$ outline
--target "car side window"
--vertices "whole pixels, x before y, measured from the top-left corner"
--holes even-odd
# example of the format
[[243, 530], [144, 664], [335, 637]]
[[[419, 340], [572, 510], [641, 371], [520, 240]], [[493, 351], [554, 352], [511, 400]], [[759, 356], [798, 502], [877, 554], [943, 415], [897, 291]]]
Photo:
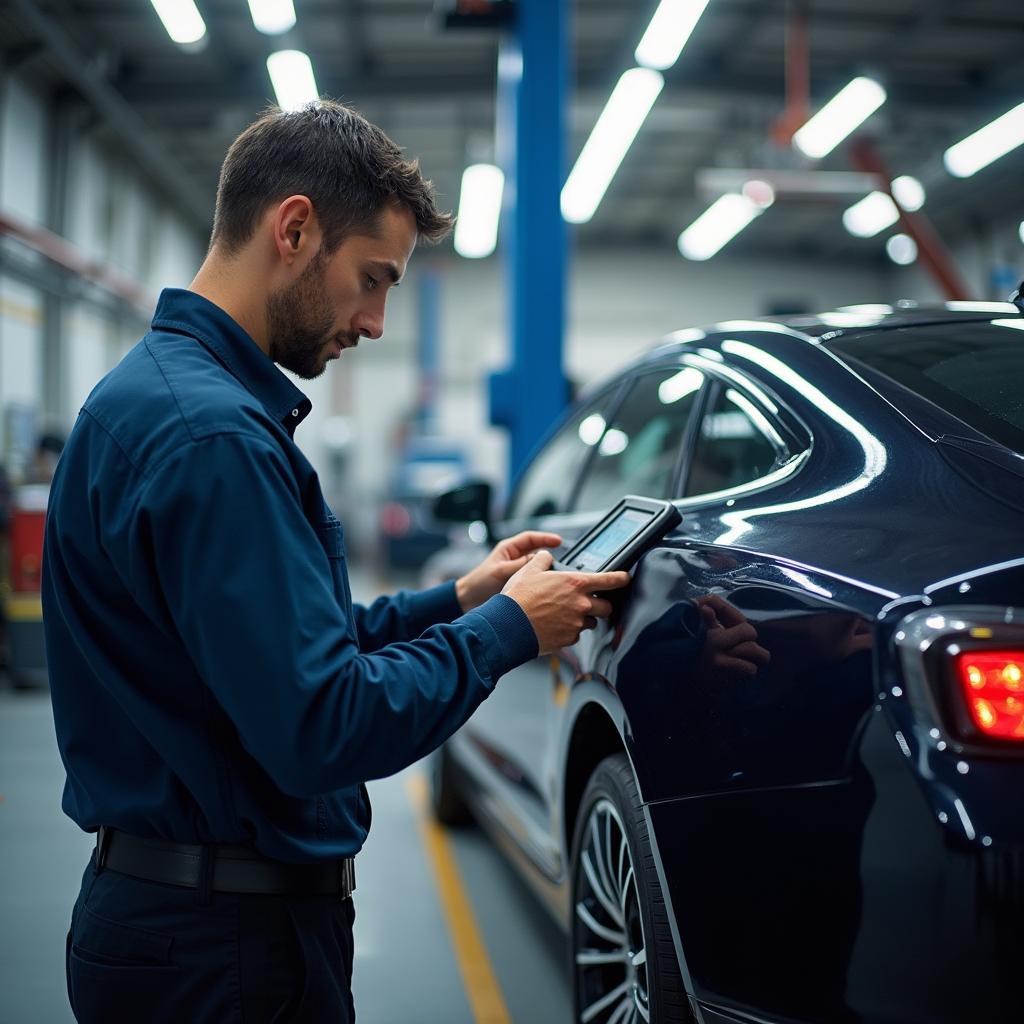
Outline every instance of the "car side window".
[[567, 504], [580, 469], [592, 446], [604, 431], [607, 408], [618, 389], [613, 389], [572, 417], [534, 458], [520, 478], [506, 513], [508, 519], [549, 515], [567, 511]]
[[578, 495], [573, 504], [575, 510], [588, 511], [612, 506], [624, 495], [629, 493], [668, 499], [690, 416], [705, 378], [697, 368], [673, 366], [641, 375], [635, 380], [607, 429], [594, 442], [597, 450], [587, 469]]
[[684, 496], [693, 496], [720, 491], [750, 483], [768, 474], [780, 460], [781, 439], [764, 413], [742, 393], [730, 387], [720, 386], [704, 414], [695, 446]]

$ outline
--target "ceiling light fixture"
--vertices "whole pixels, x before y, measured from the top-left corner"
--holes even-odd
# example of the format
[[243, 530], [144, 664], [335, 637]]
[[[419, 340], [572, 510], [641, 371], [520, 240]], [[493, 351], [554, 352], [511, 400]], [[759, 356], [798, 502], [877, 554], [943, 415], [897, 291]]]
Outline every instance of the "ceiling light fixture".
[[153, 6], [169, 36], [175, 43], [185, 45], [197, 42], [204, 37], [206, 30], [205, 23], [193, 0], [151, 0]]
[[842, 215], [843, 225], [850, 234], [862, 238], [870, 238], [894, 224], [899, 219], [899, 212], [889, 195], [876, 190], [848, 208]]
[[561, 207], [564, 218], [571, 223], [585, 223], [592, 218], [632, 142], [663, 87], [664, 79], [659, 72], [646, 68], [632, 68], [621, 76], [581, 152], [561, 192]]
[[466, 258], [482, 258], [491, 254], [496, 247], [505, 174], [497, 166], [489, 164], [475, 164], [467, 167], [462, 176], [459, 208], [454, 237], [454, 246], [457, 253]]
[[295, 50], [283, 50], [271, 54], [267, 59], [267, 66], [278, 104], [285, 111], [294, 111], [319, 98], [319, 94], [316, 84], [310, 59], [304, 52]]
[[1024, 102], [1014, 108], [945, 151], [944, 162], [949, 174], [965, 179], [1024, 143]]
[[921, 182], [913, 176], [907, 175], [902, 175], [893, 180], [891, 186], [892, 194], [902, 209], [909, 212], [916, 212], [922, 208], [926, 199], [926, 192]]
[[809, 157], [819, 159], [825, 156], [854, 131], [872, 114], [882, 106], [887, 97], [885, 89], [875, 80], [865, 77], [859, 77], [854, 79], [827, 103], [793, 135], [793, 144]]
[[249, 7], [254, 25], [261, 32], [268, 35], [278, 35], [292, 28], [296, 23], [296, 16], [292, 0], [248, 0]]
[[886, 241], [886, 251], [892, 261], [898, 265], [905, 266], [913, 264], [917, 260], [918, 249], [914, 240], [908, 235], [900, 233], [893, 236]]
[[[744, 194], [730, 193], [719, 198], [684, 231], [678, 237], [678, 249], [683, 256], [692, 260], [709, 260], [766, 209], [772, 204], [773, 197], [761, 191], [757, 198]], [[770, 191], [770, 187], [763, 183], [757, 183], [765, 187]]]
[[[889, 194], [875, 190], [843, 212], [843, 223], [849, 233], [857, 237], [870, 238], [896, 223], [899, 218], [899, 210]], [[901, 208], [909, 212], [915, 212], [923, 206], [926, 196], [924, 188], [918, 180], [910, 176], [902, 176], [891, 182], [892, 193]]]
[[635, 51], [635, 59], [640, 66], [661, 71], [671, 67], [676, 61], [710, 0], [662, 0]]

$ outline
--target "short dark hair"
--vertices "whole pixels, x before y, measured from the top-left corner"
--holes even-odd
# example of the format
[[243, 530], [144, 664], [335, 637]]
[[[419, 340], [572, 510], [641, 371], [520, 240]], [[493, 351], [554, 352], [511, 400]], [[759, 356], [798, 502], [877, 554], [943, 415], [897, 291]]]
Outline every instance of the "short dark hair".
[[380, 129], [353, 110], [336, 101], [321, 99], [289, 113], [272, 105], [233, 142], [222, 164], [211, 241], [233, 255], [253, 237], [259, 219], [269, 206], [292, 195], [306, 195], [312, 203], [323, 231], [325, 252], [332, 253], [351, 234], [373, 234], [382, 210], [390, 204], [407, 207], [415, 218], [419, 236], [434, 243], [444, 238], [453, 226], [453, 216], [436, 209], [433, 184], [422, 177], [417, 160], [405, 160], [399, 147]]

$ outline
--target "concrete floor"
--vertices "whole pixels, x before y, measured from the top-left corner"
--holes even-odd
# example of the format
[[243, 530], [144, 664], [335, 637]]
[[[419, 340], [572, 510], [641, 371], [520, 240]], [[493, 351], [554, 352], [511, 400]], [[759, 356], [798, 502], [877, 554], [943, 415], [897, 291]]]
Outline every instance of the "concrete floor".
[[[64, 976], [64, 941], [70, 913], [93, 842], [59, 810], [64, 774], [56, 749], [47, 693], [0, 690], [0, 1024], [62, 1024], [73, 1020], [67, 1000]], [[408, 775], [422, 770], [415, 766], [401, 775], [369, 786], [374, 808], [373, 831], [357, 862], [354, 992], [360, 1024], [483, 1024], [484, 1016], [474, 1017], [453, 951], [440, 896], [417, 823], [417, 813], [409, 794]], [[466, 892], [510, 1019], [514, 1024], [564, 1024], [572, 1019], [563, 937], [495, 849], [477, 829], [450, 832], [457, 871]], [[354, 591], [369, 597], [368, 581], [355, 579]]]

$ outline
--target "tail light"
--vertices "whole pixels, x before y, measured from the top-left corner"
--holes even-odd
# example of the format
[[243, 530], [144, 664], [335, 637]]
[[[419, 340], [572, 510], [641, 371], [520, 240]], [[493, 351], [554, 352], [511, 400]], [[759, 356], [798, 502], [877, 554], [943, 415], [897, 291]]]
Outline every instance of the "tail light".
[[1024, 742], [1024, 650], [980, 649], [956, 653], [953, 660], [955, 676], [969, 716], [970, 723], [978, 733], [991, 738]]
[[893, 694], [906, 688], [906, 696], [919, 727], [940, 752], [948, 748], [959, 756], [970, 753], [988, 757], [1024, 759], [1024, 608], [988, 605], [951, 607], [936, 607], [914, 611], [900, 621], [894, 636], [903, 677]]

